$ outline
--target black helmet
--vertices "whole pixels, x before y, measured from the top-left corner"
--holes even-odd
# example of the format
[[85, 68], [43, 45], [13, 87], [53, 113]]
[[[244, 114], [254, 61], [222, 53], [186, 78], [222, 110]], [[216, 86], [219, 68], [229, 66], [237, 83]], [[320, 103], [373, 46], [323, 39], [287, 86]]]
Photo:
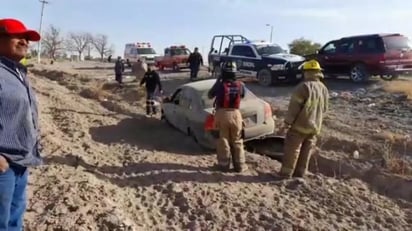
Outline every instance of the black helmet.
[[236, 73], [237, 71], [237, 67], [236, 62], [232, 61], [225, 61], [222, 65], [222, 73]]

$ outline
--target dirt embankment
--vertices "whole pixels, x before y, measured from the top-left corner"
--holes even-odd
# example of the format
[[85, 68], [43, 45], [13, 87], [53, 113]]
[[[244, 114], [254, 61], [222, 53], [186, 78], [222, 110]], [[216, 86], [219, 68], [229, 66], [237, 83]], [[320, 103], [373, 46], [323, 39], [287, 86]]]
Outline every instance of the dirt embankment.
[[[280, 163], [265, 157], [248, 153], [249, 172], [244, 174], [223, 173], [215, 172], [211, 167], [215, 160], [214, 156], [204, 152], [190, 139], [170, 128], [159, 120], [142, 117], [143, 111], [139, 102], [143, 94], [135, 82], [127, 83], [125, 88], [119, 89], [104, 78], [79, 73], [53, 71], [46, 69], [33, 69], [32, 81], [39, 98], [42, 134], [46, 165], [32, 170], [29, 192], [29, 206], [25, 223], [28, 230], [229, 230], [410, 230], [412, 226], [412, 200], [410, 190], [405, 183], [408, 179], [400, 176], [399, 180], [395, 181], [394, 175], [375, 168], [370, 168], [373, 161], [368, 161], [367, 148], [353, 142], [367, 133], [358, 133], [351, 138], [348, 127], [364, 131], [336, 112], [336, 119], [328, 119], [327, 136], [321, 137], [319, 154], [312, 165], [312, 171], [325, 174], [309, 175], [307, 180], [279, 180], [272, 174], [279, 170]], [[355, 103], [337, 98], [331, 110], [341, 110]], [[354, 159], [349, 155], [357, 148], [361, 155], [361, 159]], [[368, 137], [363, 143], [375, 147]]]

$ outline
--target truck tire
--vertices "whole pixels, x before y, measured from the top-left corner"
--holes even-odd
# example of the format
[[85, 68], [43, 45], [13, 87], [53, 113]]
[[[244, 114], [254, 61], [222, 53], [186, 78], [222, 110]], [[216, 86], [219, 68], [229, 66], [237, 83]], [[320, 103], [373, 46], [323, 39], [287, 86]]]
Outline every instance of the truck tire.
[[258, 83], [263, 86], [269, 86], [273, 84], [273, 80], [271, 72], [269, 69], [263, 69], [259, 71], [257, 75]]
[[180, 68], [177, 63], [173, 63], [173, 71], [177, 71], [175, 72], [180, 71]]
[[368, 81], [370, 77], [370, 75], [367, 70], [365, 65], [361, 63], [358, 63], [352, 66], [350, 73], [350, 79], [353, 80], [351, 81], [356, 83]]

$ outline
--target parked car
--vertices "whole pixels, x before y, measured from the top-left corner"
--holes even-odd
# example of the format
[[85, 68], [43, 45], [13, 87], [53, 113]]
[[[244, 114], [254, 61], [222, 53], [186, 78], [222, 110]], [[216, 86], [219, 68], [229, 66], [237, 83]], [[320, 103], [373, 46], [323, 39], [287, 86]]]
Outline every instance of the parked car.
[[[215, 79], [192, 82], [178, 87], [171, 96], [166, 98], [162, 104], [162, 119], [166, 121], [179, 130], [193, 137], [195, 141], [205, 148], [210, 149], [215, 149], [215, 137], [212, 131], [206, 131], [204, 127], [207, 117], [213, 113], [214, 107], [213, 108], [214, 100], [207, 97], [208, 91], [216, 81]], [[275, 125], [271, 107], [268, 103], [254, 95], [250, 90], [246, 88], [245, 97], [241, 102], [240, 109], [245, 123], [244, 136], [245, 141], [262, 138], [266, 136], [274, 133]]]
[[165, 48], [164, 52], [164, 56], [160, 56], [155, 58], [155, 63], [157, 67], [161, 70], [163, 70], [166, 68], [170, 68], [174, 70], [174, 71], [178, 71], [182, 69], [189, 68], [189, 66], [187, 63], [190, 54], [190, 50], [183, 45], [181, 46], [172, 46]]
[[328, 76], [348, 75], [352, 81], [359, 82], [368, 80], [372, 76], [378, 75], [385, 80], [393, 80], [404, 74], [412, 74], [412, 44], [408, 38], [400, 34], [371, 34], [369, 35], [362, 35], [346, 37], [326, 43], [317, 53], [306, 57], [308, 59], [314, 58], [319, 61], [325, 72]]
[[289, 54], [277, 44], [263, 41], [252, 41], [241, 35], [215, 35], [212, 40], [211, 47], [208, 58], [209, 66], [209, 70], [216, 78], [221, 72], [220, 64], [226, 61], [234, 61], [237, 63], [239, 76], [251, 77], [250, 76], [256, 77], [259, 83], [264, 86], [268, 86], [280, 82], [297, 82], [302, 78], [302, 74], [298, 67], [304, 62], [305, 58], [301, 56], [293, 54]]

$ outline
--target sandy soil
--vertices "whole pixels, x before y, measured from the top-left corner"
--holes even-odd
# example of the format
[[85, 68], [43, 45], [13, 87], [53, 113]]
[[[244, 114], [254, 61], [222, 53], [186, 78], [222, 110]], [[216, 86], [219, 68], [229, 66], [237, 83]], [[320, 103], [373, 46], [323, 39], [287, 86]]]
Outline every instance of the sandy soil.
[[[25, 230], [230, 230], [412, 230], [412, 191], [407, 158], [412, 149], [406, 135], [412, 134], [411, 104], [400, 95], [388, 94], [382, 91], [380, 81], [366, 86], [358, 86], [342, 81], [336, 81], [328, 84], [332, 92], [336, 92], [338, 96], [332, 99], [332, 110], [325, 123], [325, 133], [320, 139], [318, 152], [311, 167], [313, 173], [303, 180], [280, 180], [276, 176], [280, 163], [262, 155], [247, 153], [247, 160], [251, 170], [244, 174], [224, 173], [217, 172], [211, 168], [215, 161], [215, 156], [202, 150], [189, 138], [155, 118], [144, 118], [142, 104], [143, 90], [130, 78], [125, 88], [119, 90], [113, 82], [114, 78], [110, 64], [84, 63], [57, 63], [53, 65], [36, 65], [32, 70], [31, 79], [39, 99], [45, 165], [31, 170], [28, 207], [25, 222]], [[284, 115], [291, 86], [264, 88], [252, 83], [248, 83], [249, 88], [272, 104], [279, 119]], [[168, 73], [162, 75], [164, 87], [169, 94], [175, 86], [185, 82], [188, 77], [186, 72], [176, 74]], [[357, 150], [361, 157], [355, 160], [351, 154]], [[341, 92], [349, 92], [351, 97], [341, 96]]]

